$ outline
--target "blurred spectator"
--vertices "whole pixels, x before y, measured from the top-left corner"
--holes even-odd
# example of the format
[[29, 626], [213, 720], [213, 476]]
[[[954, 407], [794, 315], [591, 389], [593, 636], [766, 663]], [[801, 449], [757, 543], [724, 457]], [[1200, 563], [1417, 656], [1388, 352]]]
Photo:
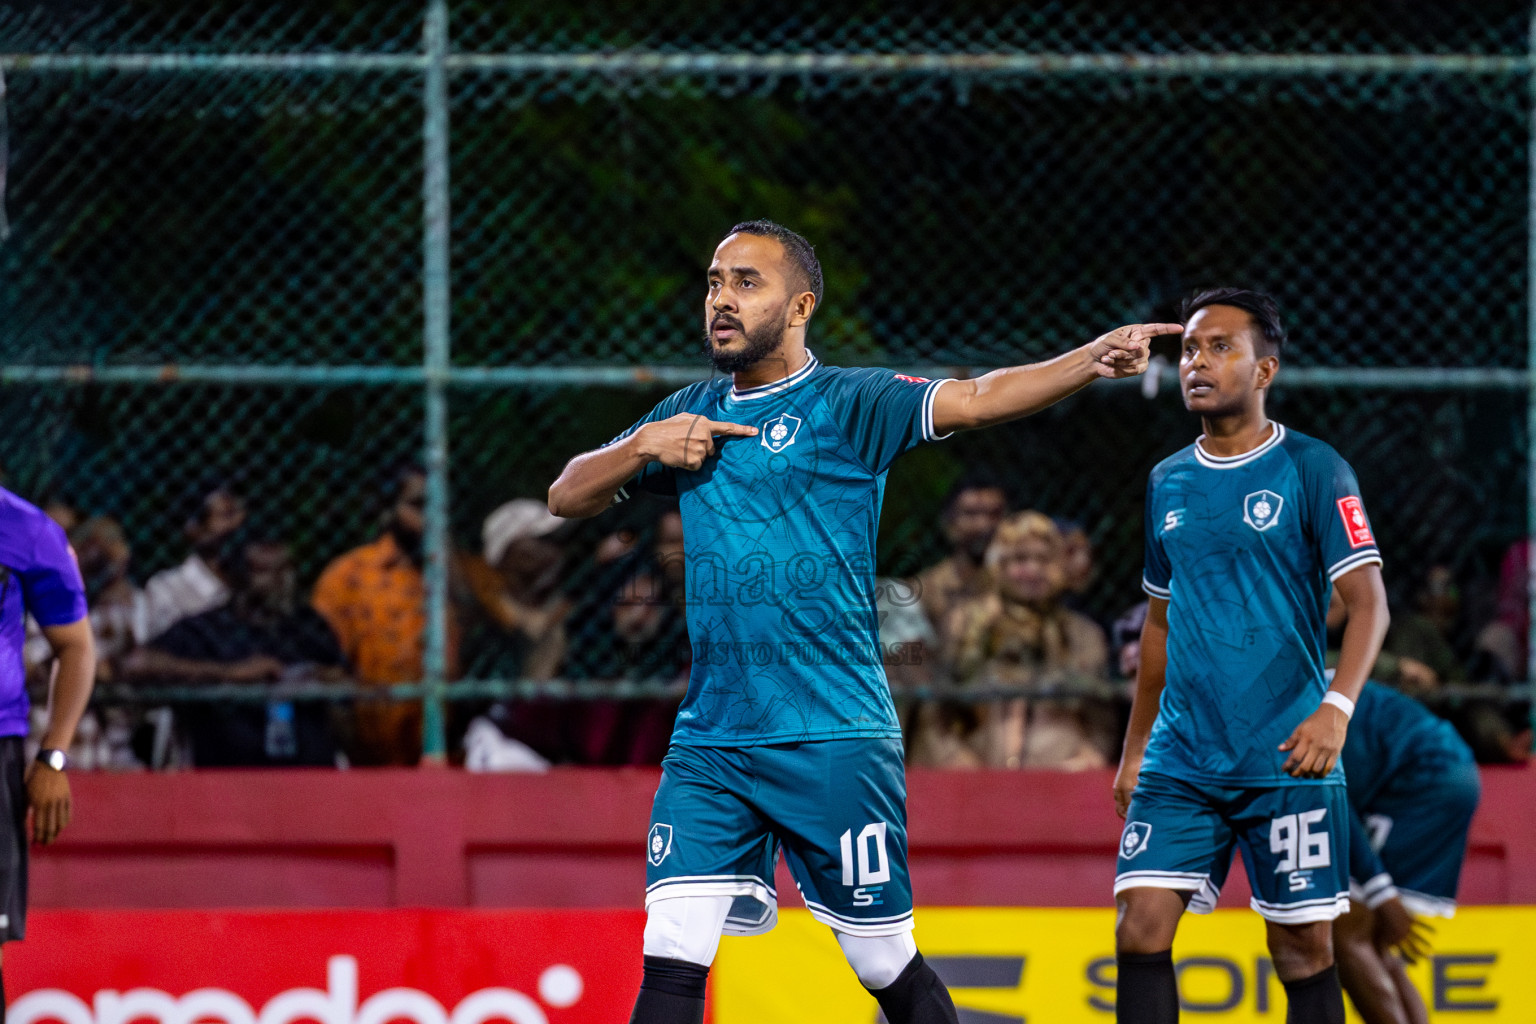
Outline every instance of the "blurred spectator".
[[1098, 571], [1093, 544], [1085, 527], [1079, 522], [1057, 519], [1056, 524], [1063, 537], [1064, 553], [1063, 565], [1065, 585], [1062, 601], [1068, 608], [1088, 615], [1086, 604], [1087, 595], [1098, 575]]
[[[1124, 612], [1114, 621], [1111, 632], [1111, 641], [1118, 677], [1134, 684], [1139, 668], [1141, 645], [1141, 635], [1148, 612], [1148, 602], [1141, 601]], [[1128, 691], [1126, 697], [1134, 695]]]
[[[1425, 700], [1433, 710], [1450, 720], [1472, 749], [1479, 763], [1523, 762], [1528, 759], [1532, 741], [1532, 733], [1524, 710], [1507, 702], [1484, 699], [1463, 700], [1449, 706], [1433, 697], [1441, 681], [1434, 668], [1413, 658], [1383, 652], [1373, 669], [1373, 677], [1393, 683]], [[1328, 661], [1331, 666], [1337, 663], [1338, 640], [1348, 612], [1335, 591], [1328, 614], [1329, 646]], [[1433, 594], [1443, 583], [1444, 578], [1432, 568], [1422, 592]], [[1437, 616], [1443, 623], [1450, 604], [1443, 595], [1430, 601], [1431, 608], [1438, 604]], [[1415, 629], [1421, 635], [1440, 628], [1433, 621]]]
[[[393, 502], [380, 538], [338, 557], [325, 569], [315, 587], [312, 604], [331, 626], [359, 683], [381, 685], [421, 681], [423, 670], [426, 589], [422, 569], [426, 478], [423, 470], [413, 466], [397, 474]], [[421, 754], [422, 707], [420, 701], [358, 700], [350, 755], [355, 765], [415, 765]], [[459, 618], [450, 611], [447, 655], [449, 678], [459, 675]]]
[[974, 690], [1002, 690], [1002, 697], [977, 705], [978, 729], [971, 742], [986, 765], [1001, 767], [1050, 767], [1073, 770], [1107, 766], [1114, 719], [1102, 701], [1082, 697], [1042, 700], [1029, 697], [1108, 680], [1108, 644], [1102, 629], [1086, 617], [1061, 605], [1065, 587], [1065, 545], [1061, 533], [1049, 517], [1037, 512], [1024, 512], [1003, 521], [988, 551], [987, 563], [997, 582], [996, 592], [957, 606], [951, 617], [949, 657], [957, 682]]
[[554, 536], [566, 523], [550, 513], [544, 501], [517, 499], [503, 504], [488, 516], [482, 526], [482, 558], [462, 560], [470, 587], [481, 609], [508, 642], [492, 643], [491, 670], [498, 677], [543, 680], [555, 677], [564, 656], [567, 641], [564, 622], [570, 608], [569, 599], [558, 593], [565, 552]]
[[1479, 660], [1486, 662], [1505, 682], [1524, 680], [1527, 675], [1530, 619], [1528, 598], [1529, 542], [1523, 538], [1510, 546], [1501, 562], [1497, 594], [1497, 618], [1480, 632], [1475, 640]]
[[56, 495], [47, 499], [41, 506], [46, 515], [55, 522], [68, 533], [72, 532], [80, 523], [80, 516], [78, 511], [71, 503]]
[[919, 574], [914, 582], [923, 610], [943, 643], [948, 640], [945, 634], [953, 609], [962, 602], [991, 593], [993, 582], [985, 560], [996, 529], [1008, 510], [1007, 496], [1001, 485], [994, 480], [980, 475], [964, 478], [952, 488], [943, 508], [941, 523], [951, 554]]
[[[97, 655], [96, 682], [109, 683], [122, 679], [121, 665], [124, 657], [147, 638], [148, 614], [146, 598], [127, 576], [131, 551], [119, 523], [107, 517], [94, 517], [76, 525], [68, 535], [81, 571]], [[76, 748], [70, 752], [72, 765], [81, 770], [127, 770], [145, 766], [133, 750], [134, 731], [142, 724], [142, 710], [125, 706], [93, 704], [83, 715], [76, 734]], [[45, 706], [53, 658], [52, 648], [36, 624], [29, 616], [24, 654], [34, 707]]]
[[921, 606], [919, 592], [912, 583], [894, 578], [877, 578], [875, 590], [880, 639], [887, 678], [894, 695], [899, 699], [904, 692], [932, 685], [940, 647], [937, 635]]
[[1449, 566], [1437, 565], [1429, 569], [1415, 595], [1414, 611], [1406, 615], [1394, 615], [1382, 650], [1399, 658], [1398, 676], [1406, 689], [1415, 689], [1414, 680], [1403, 671], [1402, 664], [1405, 660], [1425, 667], [1433, 676], [1434, 684], [1465, 681], [1466, 673], [1456, 655], [1450, 639], [1456, 627], [1461, 611], [1460, 594]]
[[[505, 702], [492, 709], [491, 718], [508, 737], [522, 742], [552, 762], [597, 765], [657, 764], [664, 754], [691, 664], [684, 604], [684, 555], [681, 517], [676, 510], [667, 510], [656, 520], [651, 545], [638, 549], [633, 541], [622, 541], [623, 551], [610, 551], [614, 568], [627, 571], [623, 581], [610, 591], [600, 587], [574, 618], [582, 620], [581, 640], [568, 651], [562, 674], [572, 678], [612, 681], [626, 680], [672, 683], [673, 694], [663, 698], [615, 696], [581, 701], [550, 697], [529, 701]], [[615, 548], [612, 535], [598, 547]]]
[[265, 702], [234, 701], [188, 703], [177, 715], [190, 738], [193, 764], [202, 767], [309, 765], [335, 766], [337, 749], [331, 725], [331, 707], [323, 702], [295, 702], [281, 699], [282, 684], [340, 680], [345, 677], [342, 653], [327, 623], [312, 609], [298, 605], [296, 577], [287, 545], [274, 541], [250, 541], [225, 560], [233, 589], [227, 605], [183, 620], [128, 657], [135, 676], [163, 683], [245, 682], [274, 684], [272, 698]]
[[612, 609], [614, 633], [625, 668], [620, 674], [643, 679], [665, 679], [686, 684], [686, 676], [692, 662], [686, 627], [684, 574], [685, 570], [682, 519], [677, 510], [667, 510], [657, 520], [648, 564], [642, 565], [620, 590]]
[[148, 607], [148, 637], [158, 636], [180, 620], [223, 606], [229, 599], [228, 564], [236, 535], [245, 521], [246, 510], [242, 499], [226, 488], [220, 487], [204, 495], [183, 530], [192, 547], [192, 553], [179, 565], [156, 574], [149, 579], [144, 589]]
[[71, 544], [76, 553], [85, 587], [98, 658], [97, 682], [115, 682], [122, 658], [149, 638], [149, 608], [145, 593], [134, 585], [128, 574], [132, 553], [121, 526], [112, 518], [97, 516], [83, 521], [70, 534]]
[[[1442, 681], [1433, 668], [1413, 656], [1398, 655], [1384, 649], [1379, 653], [1371, 671], [1371, 678], [1387, 683], [1407, 693], [1421, 696], [1438, 689]], [[1345, 623], [1347, 619], [1347, 609], [1335, 589], [1331, 593], [1326, 619], [1327, 639], [1327, 667], [1336, 667]]]

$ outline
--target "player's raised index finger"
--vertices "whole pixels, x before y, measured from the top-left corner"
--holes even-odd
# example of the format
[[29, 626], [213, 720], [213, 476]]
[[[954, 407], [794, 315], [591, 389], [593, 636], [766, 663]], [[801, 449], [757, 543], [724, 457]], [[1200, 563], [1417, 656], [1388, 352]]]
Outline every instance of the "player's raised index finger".
[[1138, 324], [1134, 329], [1134, 333], [1143, 338], [1148, 338], [1173, 334], [1182, 334], [1184, 330], [1183, 325], [1166, 323]]
[[705, 421], [712, 434], [716, 436], [755, 436], [758, 432], [757, 428], [742, 424], [726, 422], [711, 421]]

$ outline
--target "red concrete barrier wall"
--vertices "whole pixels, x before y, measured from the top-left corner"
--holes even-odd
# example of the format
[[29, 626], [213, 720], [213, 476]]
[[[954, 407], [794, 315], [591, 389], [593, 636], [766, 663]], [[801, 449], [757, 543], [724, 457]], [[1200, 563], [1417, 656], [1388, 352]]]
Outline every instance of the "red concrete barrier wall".
[[[643, 845], [656, 771], [560, 769], [543, 775], [475, 775], [449, 769], [410, 771], [211, 771], [157, 775], [75, 775], [76, 820], [59, 844], [35, 854], [32, 871], [32, 905], [45, 908], [308, 907], [638, 907], [643, 893]], [[909, 774], [910, 861], [919, 904], [981, 906], [1108, 906], [1120, 825], [1112, 809], [1110, 773], [913, 773]], [[1536, 903], [1536, 769], [1485, 769], [1484, 800], [1474, 825], [1462, 890], [1463, 903]], [[1222, 904], [1245, 905], [1248, 888], [1236, 869]], [[781, 865], [778, 891], [787, 906], [798, 902]]]

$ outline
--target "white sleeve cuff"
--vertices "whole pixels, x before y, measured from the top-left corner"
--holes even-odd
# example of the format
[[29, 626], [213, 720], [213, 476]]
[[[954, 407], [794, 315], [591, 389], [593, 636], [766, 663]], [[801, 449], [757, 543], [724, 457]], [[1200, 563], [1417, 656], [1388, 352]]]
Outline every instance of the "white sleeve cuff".
[[936, 441], [945, 439], [952, 435], [954, 431], [941, 435], [936, 434], [934, 420], [934, 407], [938, 390], [946, 383], [951, 382], [953, 378], [946, 378], [931, 382], [925, 391], [922, 407], [922, 429], [923, 439], [927, 441]]
[[1142, 588], [1144, 592], [1153, 597], [1164, 599], [1171, 599], [1171, 589], [1158, 586], [1152, 583], [1144, 575], [1142, 579]]
[[1357, 568], [1370, 564], [1382, 565], [1383, 561], [1379, 551], [1373, 548], [1356, 553], [1346, 557], [1331, 567], [1328, 571], [1329, 582], [1336, 582], [1340, 577]]

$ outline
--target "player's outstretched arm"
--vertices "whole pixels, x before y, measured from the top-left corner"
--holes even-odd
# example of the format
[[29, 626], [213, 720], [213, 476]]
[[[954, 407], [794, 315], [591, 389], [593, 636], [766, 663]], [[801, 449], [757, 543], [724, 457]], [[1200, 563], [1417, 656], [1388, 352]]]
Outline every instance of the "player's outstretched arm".
[[1141, 632], [1140, 656], [1134, 696], [1120, 763], [1114, 783], [1114, 796], [1117, 812], [1121, 818], [1125, 818], [1135, 787], [1152, 728], [1156, 719], [1166, 676], [1166, 645], [1168, 633], [1167, 599], [1151, 597], [1148, 604], [1148, 613]]
[[696, 471], [717, 449], [716, 438], [756, 436], [757, 428], [739, 424], [714, 421], [697, 414], [681, 413], [666, 419], [645, 423], [628, 436], [605, 447], [584, 453], [570, 460], [549, 490], [548, 507], [554, 515], [569, 518], [585, 518], [597, 515], [609, 506], [620, 488], [650, 463], [659, 462], [669, 467]]
[[1279, 749], [1290, 754], [1282, 769], [1297, 778], [1322, 778], [1333, 770], [1345, 742], [1349, 717], [1378, 655], [1390, 621], [1390, 616], [1379, 564], [1367, 564], [1338, 577], [1334, 584], [1348, 612], [1339, 660], [1329, 694], [1319, 708], [1301, 722]]
[[1182, 326], [1174, 324], [1138, 324], [1119, 328], [1082, 347], [1045, 362], [996, 370], [972, 380], [947, 382], [939, 388], [934, 403], [934, 429], [940, 434], [995, 425], [1032, 414], [1072, 394], [1101, 377], [1118, 378], [1134, 376], [1144, 372], [1148, 364], [1150, 339], [1160, 335], [1182, 333]]
[[[45, 749], [67, 750], [73, 742], [78, 724], [88, 705], [96, 674], [96, 659], [92, 629], [87, 618], [70, 624], [43, 627], [43, 633], [55, 652], [57, 663], [50, 691], [47, 726], [39, 745]], [[33, 816], [33, 839], [40, 844], [50, 844], [68, 824], [72, 816], [71, 793], [66, 773], [35, 762], [27, 769], [26, 784], [29, 805]]]

